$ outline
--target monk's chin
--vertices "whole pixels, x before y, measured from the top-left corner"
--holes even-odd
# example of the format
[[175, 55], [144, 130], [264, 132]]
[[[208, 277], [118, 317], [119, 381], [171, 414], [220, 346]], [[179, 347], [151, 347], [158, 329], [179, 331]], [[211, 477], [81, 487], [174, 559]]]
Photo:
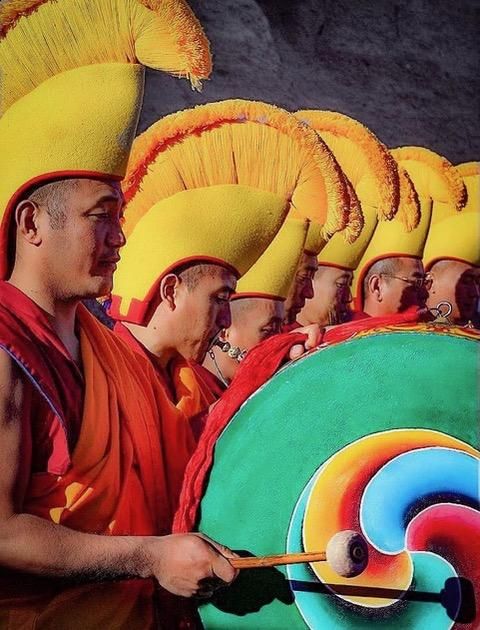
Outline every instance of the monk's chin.
[[82, 296], [81, 295], [82, 299], [89, 299], [101, 297], [105, 296], [110, 294], [113, 288], [113, 276], [95, 276], [90, 279], [89, 286], [85, 288], [85, 292]]

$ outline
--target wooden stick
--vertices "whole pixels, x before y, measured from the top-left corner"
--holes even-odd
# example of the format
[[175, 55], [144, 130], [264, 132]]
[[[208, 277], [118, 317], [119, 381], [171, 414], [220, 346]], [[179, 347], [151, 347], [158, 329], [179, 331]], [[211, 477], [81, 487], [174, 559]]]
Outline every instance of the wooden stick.
[[273, 567], [281, 565], [297, 564], [322, 561], [326, 561], [326, 552], [307, 552], [305, 553], [297, 553], [283, 554], [259, 557], [246, 557], [229, 559], [230, 564], [235, 568], [240, 569]]

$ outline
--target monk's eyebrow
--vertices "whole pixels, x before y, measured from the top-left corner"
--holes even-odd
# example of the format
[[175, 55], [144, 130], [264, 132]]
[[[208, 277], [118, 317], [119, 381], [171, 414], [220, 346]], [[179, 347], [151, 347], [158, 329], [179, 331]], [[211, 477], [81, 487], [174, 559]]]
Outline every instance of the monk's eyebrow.
[[121, 207], [122, 211], [126, 205], [124, 200], [120, 200], [117, 196], [109, 194], [99, 197], [95, 202], [87, 211], [90, 211], [96, 208], [100, 205], [107, 203], [114, 203], [118, 207], [121, 201], [120, 209]]

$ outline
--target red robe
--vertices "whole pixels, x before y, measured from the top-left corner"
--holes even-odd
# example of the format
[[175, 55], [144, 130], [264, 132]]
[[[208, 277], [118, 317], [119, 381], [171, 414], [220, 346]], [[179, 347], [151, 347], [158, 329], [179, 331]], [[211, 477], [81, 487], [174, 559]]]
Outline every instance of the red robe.
[[[194, 448], [193, 436], [182, 414], [170, 403], [147, 361], [130, 350], [82, 306], [78, 308], [77, 325], [83, 370], [81, 374], [51, 326], [48, 315], [25, 295], [8, 283], [0, 282], [0, 348], [8, 353], [25, 374], [30, 400], [24, 416], [24, 435], [18, 500], [22, 511], [77, 530], [105, 535], [157, 535], [169, 533], [185, 466]], [[79, 629], [94, 627], [140, 629], [152, 627], [153, 619], [153, 582], [146, 579], [71, 587], [60, 582], [4, 571], [0, 576], [0, 627], [52, 629], [60, 628]]]
[[156, 371], [158, 377], [169, 393], [171, 399], [178, 409], [182, 411], [191, 424], [194, 434], [198, 437], [203, 429], [210, 406], [218, 400], [223, 393], [224, 389], [218, 379], [202, 366], [179, 355], [170, 361], [167, 369], [162, 367], [157, 357], [148, 351], [121, 322], [117, 322], [113, 330], [128, 344], [130, 348], [149, 359]]

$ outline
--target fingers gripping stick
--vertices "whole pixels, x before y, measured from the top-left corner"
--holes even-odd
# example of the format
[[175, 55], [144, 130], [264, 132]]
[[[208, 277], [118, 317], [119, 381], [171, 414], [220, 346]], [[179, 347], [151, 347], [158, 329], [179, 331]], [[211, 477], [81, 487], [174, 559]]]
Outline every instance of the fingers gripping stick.
[[362, 535], [349, 529], [337, 533], [328, 542], [326, 551], [317, 552], [295, 553], [258, 557], [235, 558], [230, 560], [231, 565], [238, 569], [272, 567], [282, 565], [317, 562], [324, 561], [328, 562], [333, 570], [343, 577], [354, 577], [363, 572], [368, 563], [368, 546]]

